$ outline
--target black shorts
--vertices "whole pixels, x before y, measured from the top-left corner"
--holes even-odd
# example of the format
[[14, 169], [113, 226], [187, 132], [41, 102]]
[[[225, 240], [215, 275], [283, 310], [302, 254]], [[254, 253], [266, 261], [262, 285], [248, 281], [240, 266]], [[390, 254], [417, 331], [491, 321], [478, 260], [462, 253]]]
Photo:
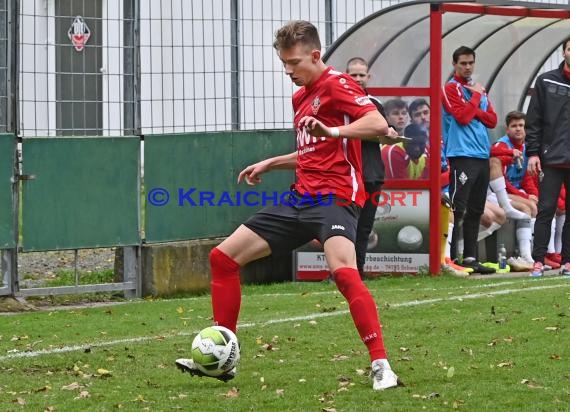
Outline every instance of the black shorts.
[[290, 251], [314, 239], [318, 239], [323, 244], [329, 238], [333, 236], [344, 236], [354, 243], [356, 238], [356, 231], [360, 208], [353, 203], [344, 207], [346, 200], [342, 199], [339, 205], [335, 198], [330, 204], [308, 203], [293, 205], [280, 204], [266, 207], [249, 218], [244, 225], [267, 241], [273, 255], [290, 253]]

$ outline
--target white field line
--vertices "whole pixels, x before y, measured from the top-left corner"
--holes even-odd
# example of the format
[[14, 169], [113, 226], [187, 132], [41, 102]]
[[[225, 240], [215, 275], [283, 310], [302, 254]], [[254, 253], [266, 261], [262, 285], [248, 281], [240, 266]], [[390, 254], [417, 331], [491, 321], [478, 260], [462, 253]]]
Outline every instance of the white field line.
[[[18, 358], [29, 358], [47, 355], [71, 352], [84, 350], [96, 347], [104, 347], [130, 343], [134, 343], [145, 342], [155, 340], [163, 340], [168, 338], [193, 335], [193, 333], [185, 332], [179, 332], [174, 334], [168, 334], [153, 336], [146, 336], [131, 338], [127, 338], [103, 342], [95, 342], [87, 344], [67, 346], [36, 351], [8, 353], [8, 354], [0, 357], [0, 362]], [[481, 293], [475, 293], [458, 296], [445, 297], [420, 300], [415, 300], [398, 303], [389, 304], [389, 308], [395, 308], [415, 306], [451, 301], [460, 301], [470, 299], [476, 299], [499, 295], [505, 295], [519, 292], [536, 291], [557, 288], [565, 288], [570, 287], [570, 282], [564, 284], [546, 285], [517, 289], [505, 289], [492, 291]], [[269, 320], [264, 322], [254, 323], [243, 323], [239, 324], [239, 328], [247, 328], [281, 323], [303, 321], [348, 314], [348, 310], [334, 311], [336, 312], [317, 313], [301, 316]]]
[[[521, 284], [520, 279], [511, 281], [493, 282], [478, 284], [467, 284], [454, 287], [433, 287], [415, 288], [412, 286], [405, 288], [389, 288], [390, 293], [400, 291], [406, 292], [412, 289], [414, 292], [431, 291], [454, 291], [483, 289], [499, 287], [515, 284], [524, 285], [529, 284], [526, 282], [545, 282], [549, 281], [560, 280], [560, 277], [554, 276], [549, 276], [538, 279], [523, 280]], [[74, 305], [39, 307], [39, 311], [46, 311], [51, 312], [55, 311], [78, 310], [107, 306], [113, 306], [127, 304], [132, 304], [149, 303], [149, 301], [144, 299], [121, 302], [110, 302]], [[331, 290], [323, 291], [305, 291], [281, 293], [271, 293], [255, 294], [241, 297], [245, 302], [248, 299], [260, 297], [269, 297], [273, 296], [277, 297], [286, 296], [319, 295], [337, 294], [340, 292], [332, 285]], [[212, 297], [208, 294], [191, 297], [172, 298], [166, 299], [170, 302], [182, 301], [184, 302], [208, 299]], [[0, 316], [16, 316], [20, 313], [14, 312], [6, 313], [2, 312]], [[382, 287], [373, 289], [369, 287], [376, 284], [366, 284], [372, 292], [380, 291]], [[157, 298], [157, 302], [164, 301]]]

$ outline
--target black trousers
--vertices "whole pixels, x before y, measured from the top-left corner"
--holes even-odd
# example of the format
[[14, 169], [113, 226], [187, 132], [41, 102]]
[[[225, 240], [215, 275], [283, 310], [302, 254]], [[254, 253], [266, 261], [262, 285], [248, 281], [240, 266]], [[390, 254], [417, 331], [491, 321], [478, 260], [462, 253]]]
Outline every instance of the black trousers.
[[[376, 212], [379, 199], [379, 195], [377, 195], [375, 199], [369, 198], [366, 201], [361, 211], [358, 222], [356, 240], [355, 245], [356, 251], [357, 267], [360, 273], [361, 277], [364, 277], [363, 267], [364, 267], [367, 249], [368, 239], [373, 227]], [[381, 182], [365, 182], [365, 189], [368, 194], [372, 196], [374, 193], [379, 192], [382, 184]]]
[[532, 256], [535, 261], [543, 262], [551, 235], [551, 223], [557, 208], [557, 201], [559, 197], [562, 183], [564, 183], [566, 188], [566, 196], [565, 200], [566, 210], [566, 220], [563, 227], [562, 240], [562, 263], [570, 262], [570, 222], [570, 212], [569, 208], [570, 204], [570, 169], [566, 168], [543, 167], [543, 175], [539, 182], [539, 193], [538, 212], [534, 228], [534, 239]]
[[451, 246], [451, 259], [457, 258], [457, 240], [463, 236], [464, 242], [464, 257], [477, 257], [477, 241], [480, 218], [484, 211], [490, 176], [489, 159], [484, 159], [461, 157], [449, 157], [450, 167], [450, 187], [449, 192], [454, 218], [454, 225]]

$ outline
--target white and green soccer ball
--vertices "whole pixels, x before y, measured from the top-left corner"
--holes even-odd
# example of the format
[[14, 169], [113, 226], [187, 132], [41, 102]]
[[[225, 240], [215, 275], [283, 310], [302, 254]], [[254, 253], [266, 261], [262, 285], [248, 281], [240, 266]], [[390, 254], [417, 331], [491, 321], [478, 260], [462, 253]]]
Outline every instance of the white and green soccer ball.
[[240, 357], [240, 349], [238, 340], [235, 334], [227, 328], [220, 326], [210, 326], [200, 331], [193, 340], [191, 352], [193, 361], [200, 371], [210, 376], [219, 376], [229, 371], [235, 367], [239, 361]]

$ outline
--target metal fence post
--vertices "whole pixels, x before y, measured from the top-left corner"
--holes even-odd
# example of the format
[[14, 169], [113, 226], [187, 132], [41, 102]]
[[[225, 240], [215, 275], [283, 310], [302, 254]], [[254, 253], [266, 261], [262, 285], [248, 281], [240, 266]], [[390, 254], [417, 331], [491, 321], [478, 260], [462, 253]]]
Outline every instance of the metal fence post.
[[324, 4], [325, 6], [325, 48], [327, 48], [332, 44], [333, 40], [333, 11], [332, 0], [325, 0]]
[[[123, 3], [124, 29], [123, 37], [124, 41], [124, 93], [125, 97], [124, 108], [124, 132], [125, 136], [141, 135], [140, 106], [140, 81], [141, 77], [140, 64], [140, 0], [127, 0]], [[142, 291], [140, 244], [136, 246], [123, 247], [123, 282], [134, 282], [135, 288], [124, 291], [126, 298], [141, 297]], [[140, 193], [141, 183], [141, 174], [139, 166], [138, 181], [138, 190]], [[141, 208], [139, 197], [138, 203], [139, 229], [140, 225]]]
[[238, 0], [231, 0], [230, 14], [231, 64], [231, 130], [240, 130], [241, 119], [240, 100], [240, 61], [239, 59], [240, 47], [239, 36], [240, 34], [239, 25], [240, 27]]
[[[5, 89], [0, 93], [6, 97], [6, 132], [12, 133], [17, 136], [18, 130], [18, 80], [19, 18], [19, 0], [10, 0], [7, 4], [7, 42], [5, 50], [6, 52], [6, 78]], [[12, 295], [19, 290], [18, 281], [18, 272], [17, 257], [19, 230], [18, 220], [19, 212], [19, 184], [17, 177], [19, 174], [19, 158], [16, 143], [12, 150], [14, 151], [13, 160], [12, 204], [14, 235], [14, 247], [1, 251], [1, 260], [0, 264], [4, 289], [6, 287], [8, 294]]]

